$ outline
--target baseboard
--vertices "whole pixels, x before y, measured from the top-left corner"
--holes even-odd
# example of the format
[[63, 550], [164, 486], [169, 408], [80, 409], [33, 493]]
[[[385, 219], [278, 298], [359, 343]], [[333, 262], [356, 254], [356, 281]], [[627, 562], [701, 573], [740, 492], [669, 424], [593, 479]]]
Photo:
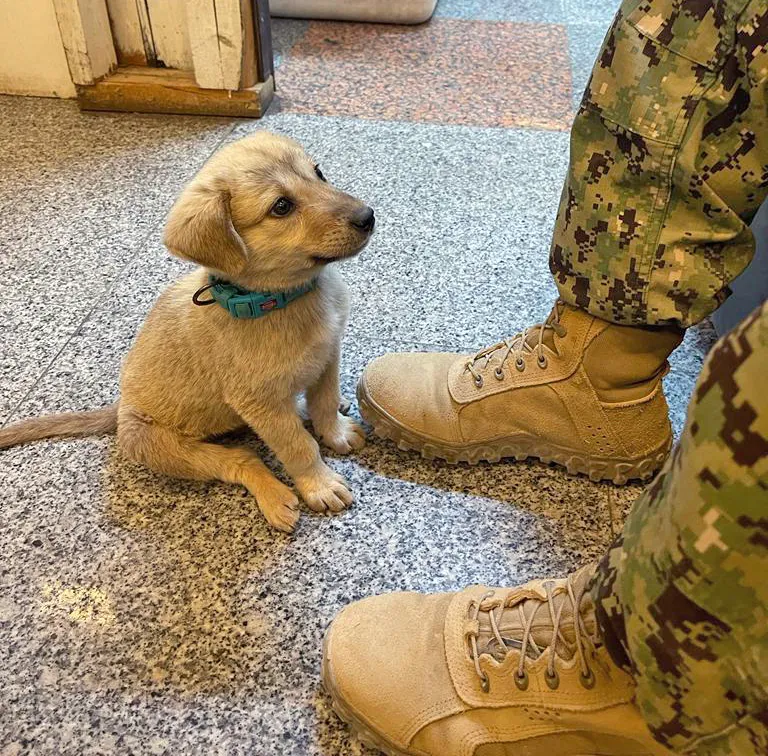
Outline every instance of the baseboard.
[[94, 85], [77, 87], [77, 100], [82, 110], [209, 115], [260, 118], [266, 112], [274, 93], [273, 77], [248, 89], [231, 91], [199, 88], [191, 71], [135, 66], [120, 67]]

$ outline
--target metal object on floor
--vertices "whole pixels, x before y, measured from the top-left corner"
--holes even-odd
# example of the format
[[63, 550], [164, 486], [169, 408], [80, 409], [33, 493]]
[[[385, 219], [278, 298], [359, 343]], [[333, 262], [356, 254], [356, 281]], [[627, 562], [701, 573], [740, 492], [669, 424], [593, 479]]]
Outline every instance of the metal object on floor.
[[431, 19], [437, 5], [437, 0], [270, 0], [270, 11], [273, 16], [365, 22], [371, 22], [401, 24], [419, 24]]

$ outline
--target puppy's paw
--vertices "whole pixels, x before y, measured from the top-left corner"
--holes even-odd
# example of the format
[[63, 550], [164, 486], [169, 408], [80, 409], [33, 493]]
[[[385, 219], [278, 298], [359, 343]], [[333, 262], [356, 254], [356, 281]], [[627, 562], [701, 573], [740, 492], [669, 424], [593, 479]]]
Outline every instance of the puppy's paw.
[[321, 434], [321, 439], [324, 445], [339, 454], [347, 454], [354, 450], [359, 450], [363, 448], [366, 442], [364, 429], [356, 422], [352, 419], [343, 415], [338, 415], [336, 425], [326, 432]]
[[274, 486], [259, 491], [257, 497], [257, 503], [268, 522], [274, 527], [284, 532], [293, 533], [299, 518], [299, 505], [298, 498], [291, 489], [276, 481]]
[[335, 513], [343, 511], [353, 502], [354, 497], [343, 477], [326, 467], [315, 474], [296, 479], [296, 486], [309, 508], [316, 512], [330, 512]]

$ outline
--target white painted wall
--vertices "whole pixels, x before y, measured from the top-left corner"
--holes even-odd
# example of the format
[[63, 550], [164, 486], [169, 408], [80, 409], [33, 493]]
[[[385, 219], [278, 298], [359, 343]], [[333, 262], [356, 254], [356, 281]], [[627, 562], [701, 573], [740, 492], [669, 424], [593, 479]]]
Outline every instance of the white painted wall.
[[76, 93], [71, 80], [52, 0], [0, 0], [0, 93], [61, 97], [74, 97]]

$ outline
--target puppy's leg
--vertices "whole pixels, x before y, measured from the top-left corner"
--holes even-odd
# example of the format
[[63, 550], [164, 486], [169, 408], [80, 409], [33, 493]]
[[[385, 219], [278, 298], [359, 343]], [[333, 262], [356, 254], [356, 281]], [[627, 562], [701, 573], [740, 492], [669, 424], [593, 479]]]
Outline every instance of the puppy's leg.
[[311, 509], [318, 512], [340, 512], [353, 502], [353, 496], [343, 478], [328, 467], [321, 458], [318, 444], [305, 428], [297, 411], [296, 403], [293, 398], [275, 402], [268, 407], [255, 403], [251, 397], [233, 401], [232, 406], [272, 450], [293, 480], [302, 497]]
[[292, 532], [299, 517], [298, 501], [293, 491], [278, 480], [266, 467], [256, 453], [244, 447], [227, 447], [190, 438], [179, 434], [170, 429], [145, 423], [135, 417], [119, 425], [118, 442], [121, 450], [127, 457], [156, 471], [174, 477], [197, 480], [217, 480], [245, 486], [255, 498], [264, 516], [271, 525], [286, 532]]
[[365, 444], [365, 433], [362, 427], [352, 419], [340, 412], [341, 402], [339, 380], [339, 351], [337, 347], [332, 358], [315, 384], [309, 387], [306, 393], [307, 405], [314, 429], [316, 434], [324, 444], [339, 454], [346, 454], [354, 449], [359, 451]]

